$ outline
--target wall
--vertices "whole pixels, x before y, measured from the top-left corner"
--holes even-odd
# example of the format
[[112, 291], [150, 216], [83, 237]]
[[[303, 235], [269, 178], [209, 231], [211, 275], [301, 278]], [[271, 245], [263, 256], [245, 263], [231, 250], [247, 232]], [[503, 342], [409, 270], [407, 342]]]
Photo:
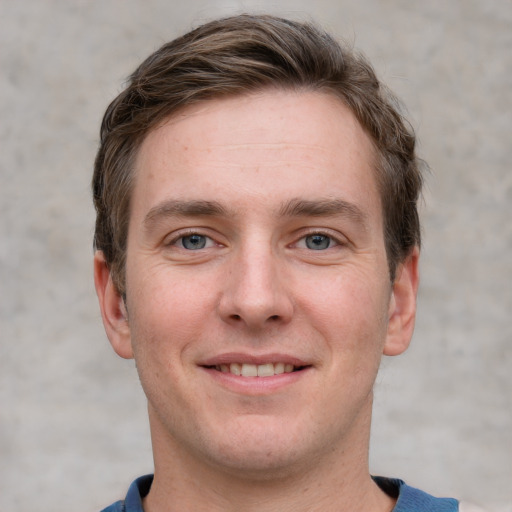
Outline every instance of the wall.
[[385, 360], [376, 386], [376, 407], [372, 444], [372, 471], [401, 477], [431, 492], [465, 498], [503, 512], [512, 510], [512, 175], [510, 171], [512, 119], [512, 5], [511, 1], [461, 0], [420, 2], [415, 0], [349, 0], [281, 1], [277, 10], [270, 2], [130, 0], [97, 2], [53, 0], [1, 1], [0, 6], [0, 179], [0, 511], [44, 511], [95, 510], [121, 497], [134, 476], [153, 470], [145, 406], [133, 363], [115, 358], [103, 332], [92, 283], [92, 246], [93, 215], [89, 185], [100, 120], [106, 105], [122, 87], [123, 80], [142, 58], [167, 40], [214, 16], [243, 11], [267, 11], [303, 19], [311, 16], [336, 34], [353, 41], [375, 64], [382, 78], [405, 100], [420, 140], [420, 153], [430, 164], [423, 214], [425, 237], [418, 322], [413, 346], [404, 357]]

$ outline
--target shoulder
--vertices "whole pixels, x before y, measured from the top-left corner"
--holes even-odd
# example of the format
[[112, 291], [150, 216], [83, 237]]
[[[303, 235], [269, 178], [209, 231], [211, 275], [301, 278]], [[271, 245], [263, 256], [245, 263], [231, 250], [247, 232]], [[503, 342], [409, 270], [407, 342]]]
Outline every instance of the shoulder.
[[375, 481], [384, 492], [398, 500], [392, 512], [459, 512], [459, 501], [453, 498], [441, 498], [435, 497], [423, 491], [407, 485], [401, 480], [389, 478], [378, 477], [374, 477]]
[[120, 500], [109, 506], [101, 510], [103, 511], [100, 512], [125, 512], [124, 500]]
[[125, 499], [116, 502], [101, 511], [102, 512], [143, 512], [142, 504], [142, 500], [148, 493], [153, 480], [153, 475], [146, 475], [136, 479], [130, 486]]

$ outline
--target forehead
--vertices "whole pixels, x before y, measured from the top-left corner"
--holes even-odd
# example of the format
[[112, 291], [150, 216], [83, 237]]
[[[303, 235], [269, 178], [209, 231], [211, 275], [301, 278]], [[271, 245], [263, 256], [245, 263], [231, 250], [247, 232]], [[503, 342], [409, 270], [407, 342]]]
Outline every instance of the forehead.
[[[350, 142], [351, 135], [357, 137], [362, 150], [364, 145], [372, 154], [374, 147], [368, 135], [347, 105], [332, 92], [280, 89], [270, 88], [255, 92], [200, 101], [177, 111], [153, 128], [145, 135], [139, 153], [147, 153], [153, 150], [162, 138], [169, 140], [170, 133], [174, 128], [183, 141], [187, 140], [192, 146], [203, 145], [222, 137], [224, 133], [209, 130], [214, 126], [229, 131], [233, 144], [244, 141], [250, 143], [264, 141], [273, 144], [281, 142], [295, 142], [302, 137], [311, 143], [328, 144], [330, 138], [327, 134], [337, 137], [339, 143]], [[281, 126], [287, 125], [287, 129], [277, 134], [273, 128], [276, 123]], [[321, 125], [314, 123], [321, 118]], [[343, 126], [343, 130], [338, 129]]]
[[208, 100], [183, 110], [149, 133], [140, 147], [135, 166], [135, 184], [132, 198], [134, 209], [149, 209], [157, 202], [171, 195], [180, 198], [225, 200], [234, 206], [251, 197], [255, 206], [260, 203], [283, 202], [292, 198], [310, 196], [363, 200], [372, 194], [371, 202], [380, 204], [373, 170], [375, 158], [373, 146], [368, 136], [348, 107], [333, 95], [317, 92], [271, 90], [248, 95], [222, 99]]

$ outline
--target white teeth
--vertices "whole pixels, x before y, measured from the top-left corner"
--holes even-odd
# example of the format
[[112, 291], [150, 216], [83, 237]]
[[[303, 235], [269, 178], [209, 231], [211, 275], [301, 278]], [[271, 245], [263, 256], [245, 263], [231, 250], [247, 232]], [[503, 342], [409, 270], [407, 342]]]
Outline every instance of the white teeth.
[[284, 363], [278, 363], [274, 364], [274, 374], [280, 374], [284, 373], [284, 367], [285, 367]]
[[246, 363], [242, 364], [241, 375], [244, 377], [256, 377], [258, 374], [258, 370], [256, 365], [252, 364], [244, 364]]
[[243, 364], [237, 363], [228, 364], [222, 364], [217, 366], [217, 370], [219, 370], [223, 373], [230, 373], [238, 376], [249, 377], [269, 377], [280, 374], [293, 372], [294, 368], [293, 364], [277, 363], [273, 364], [273, 363], [260, 364], [260, 365], [244, 363]]
[[270, 363], [271, 364], [266, 364], [258, 365], [257, 369], [257, 373], [259, 377], [264, 377], [273, 376], [274, 374], [274, 365]]
[[230, 369], [230, 373], [240, 376], [241, 375], [242, 365], [241, 365], [237, 363], [232, 363], [229, 368]]

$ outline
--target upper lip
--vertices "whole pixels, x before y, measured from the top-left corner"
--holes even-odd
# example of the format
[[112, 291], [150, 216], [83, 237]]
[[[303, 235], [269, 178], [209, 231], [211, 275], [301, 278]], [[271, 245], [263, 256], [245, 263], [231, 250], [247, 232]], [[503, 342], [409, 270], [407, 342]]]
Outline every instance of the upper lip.
[[228, 365], [234, 363], [262, 365], [270, 363], [274, 364], [279, 363], [290, 364], [296, 367], [309, 366], [311, 363], [292, 355], [275, 353], [255, 355], [254, 354], [238, 353], [231, 352], [220, 354], [203, 360], [198, 364], [201, 366], [209, 366]]

